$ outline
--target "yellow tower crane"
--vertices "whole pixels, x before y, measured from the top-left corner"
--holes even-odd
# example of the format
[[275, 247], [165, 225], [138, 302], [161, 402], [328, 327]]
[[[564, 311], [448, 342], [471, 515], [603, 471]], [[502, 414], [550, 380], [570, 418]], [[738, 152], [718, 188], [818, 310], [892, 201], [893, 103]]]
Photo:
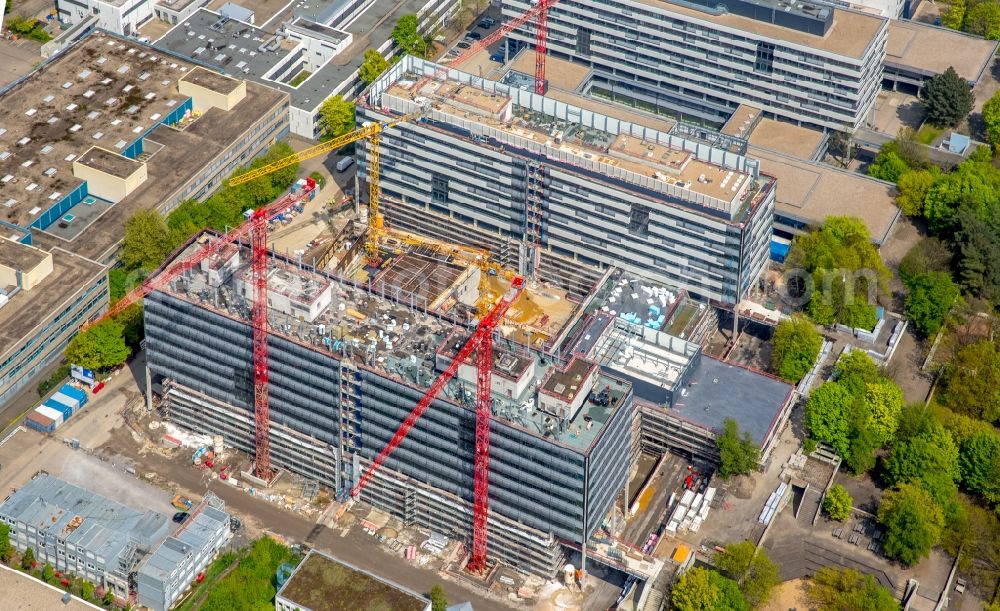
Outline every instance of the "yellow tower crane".
[[427, 106], [420, 109], [384, 123], [373, 122], [353, 131], [317, 145], [305, 149], [267, 165], [246, 172], [230, 179], [229, 184], [233, 186], [243, 184], [299, 162], [325, 154], [368, 137], [370, 147], [368, 179], [369, 187], [368, 222], [368, 233], [365, 246], [370, 261], [377, 260], [378, 248], [378, 239], [383, 230], [382, 216], [379, 212], [380, 136], [385, 129], [421, 118], [427, 113]]

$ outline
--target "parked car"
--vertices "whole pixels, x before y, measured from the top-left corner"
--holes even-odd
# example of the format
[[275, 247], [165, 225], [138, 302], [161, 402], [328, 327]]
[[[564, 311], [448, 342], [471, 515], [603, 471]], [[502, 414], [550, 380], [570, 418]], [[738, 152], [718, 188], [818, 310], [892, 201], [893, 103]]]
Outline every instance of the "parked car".
[[482, 34], [478, 32], [474, 31], [467, 33], [465, 38], [471, 40], [479, 40], [482, 38]]
[[477, 27], [484, 29], [488, 29], [492, 27], [496, 24], [496, 20], [492, 18], [488, 17], [481, 20], [477, 23]]
[[178, 512], [173, 515], [173, 522], [180, 524], [184, 523], [188, 518], [190, 514], [187, 512]]
[[472, 46], [469, 42], [465, 41], [460, 41], [456, 46], [456, 48], [463, 49], [468, 49]]
[[503, 63], [502, 62], [504, 61], [504, 56], [502, 52], [498, 52], [490, 56], [490, 61]]

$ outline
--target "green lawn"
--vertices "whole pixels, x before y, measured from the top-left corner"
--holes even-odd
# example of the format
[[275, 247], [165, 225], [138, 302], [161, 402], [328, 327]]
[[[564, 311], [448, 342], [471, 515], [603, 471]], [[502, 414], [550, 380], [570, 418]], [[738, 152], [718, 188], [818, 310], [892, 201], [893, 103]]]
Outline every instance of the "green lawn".
[[943, 130], [926, 123], [915, 133], [915, 139], [922, 144], [927, 145], [931, 145], [937, 137], [941, 134]]
[[[280, 564], [287, 562], [296, 565], [302, 558], [293, 556], [291, 549], [268, 537], [262, 537], [255, 541], [250, 548], [222, 555], [206, 571], [206, 577], [203, 583], [197, 586], [177, 611], [192, 611], [199, 602], [198, 611], [262, 611], [275, 608], [273, 600], [276, 593], [275, 575]], [[220, 578], [218, 577], [236, 562], [235, 568]]]
[[309, 77], [312, 73], [307, 70], [303, 70], [290, 81], [289, 85], [293, 87], [297, 87]]

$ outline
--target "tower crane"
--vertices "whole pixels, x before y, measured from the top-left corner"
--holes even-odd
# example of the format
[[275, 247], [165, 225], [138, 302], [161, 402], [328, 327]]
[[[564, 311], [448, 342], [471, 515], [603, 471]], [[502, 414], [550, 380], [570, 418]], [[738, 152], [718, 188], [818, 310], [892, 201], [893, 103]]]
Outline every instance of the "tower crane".
[[326, 154], [349, 144], [368, 138], [371, 146], [369, 177], [368, 235], [365, 246], [370, 260], [374, 261], [377, 257], [377, 248], [378, 238], [383, 229], [383, 223], [379, 208], [379, 163], [380, 153], [379, 149], [380, 133], [399, 124], [416, 120], [423, 117], [427, 111], [425, 107], [389, 121], [368, 123], [360, 128], [323, 143], [310, 147], [269, 164], [241, 174], [230, 179], [229, 184], [234, 186], [240, 185], [302, 161]]
[[[267, 256], [266, 243], [267, 223], [282, 210], [315, 191], [316, 183], [309, 178], [306, 190], [298, 196], [288, 196], [255, 212], [244, 225], [214, 239], [193, 254], [144, 282], [109, 309], [105, 317], [118, 313], [150, 292], [162, 287], [226, 245], [251, 233], [252, 251], [253, 305], [252, 311], [255, 432], [255, 475], [265, 480], [270, 478], [268, 385]], [[478, 571], [486, 567], [488, 499], [490, 393], [492, 367], [492, 334], [504, 315], [523, 290], [525, 279], [514, 275], [509, 289], [479, 323], [474, 333], [400, 426], [392, 439], [363, 474], [350, 493], [355, 498], [382, 463], [400, 444], [435, 397], [455, 375], [461, 363], [476, 350], [477, 360], [476, 442], [474, 460], [474, 499], [473, 548], [469, 568]], [[427, 113], [426, 107], [389, 121], [369, 123], [356, 130], [230, 179], [229, 185], [240, 185], [302, 161], [319, 156], [366, 138], [370, 139], [368, 229], [365, 247], [370, 260], [377, 260], [379, 235], [383, 232], [383, 220], [379, 211], [380, 135], [386, 129], [421, 118]], [[491, 34], [472, 45], [449, 65], [456, 66], [533, 18], [536, 22], [535, 93], [543, 94], [545, 89], [545, 57], [547, 33], [546, 13], [559, 0], [538, 0], [537, 4], [523, 14], [508, 21]]]
[[210, 256], [217, 253], [225, 246], [250, 234], [251, 240], [251, 263], [253, 291], [252, 316], [253, 379], [254, 383], [255, 454], [254, 475], [266, 481], [271, 477], [269, 442], [269, 401], [267, 291], [267, 250], [266, 239], [268, 222], [289, 207], [311, 196], [316, 188], [316, 183], [309, 177], [302, 192], [287, 195], [269, 205], [255, 210], [247, 222], [223, 235], [211, 239], [198, 250], [181, 260], [175, 262], [159, 273], [148, 278], [112, 306], [97, 322], [118, 314], [154, 290], [160, 289]]
[[493, 333], [512, 303], [519, 297], [524, 287], [524, 278], [515, 275], [508, 290], [479, 323], [473, 334], [458, 352], [450, 364], [432, 384], [407, 417], [402, 422], [389, 442], [363, 473], [351, 491], [351, 496], [356, 497], [386, 459], [402, 442], [433, 400], [456, 374], [460, 366], [475, 350], [477, 367], [476, 418], [476, 442], [474, 454], [474, 490], [473, 549], [468, 568], [478, 572], [486, 567], [489, 453], [491, 388], [491, 379], [493, 360]]

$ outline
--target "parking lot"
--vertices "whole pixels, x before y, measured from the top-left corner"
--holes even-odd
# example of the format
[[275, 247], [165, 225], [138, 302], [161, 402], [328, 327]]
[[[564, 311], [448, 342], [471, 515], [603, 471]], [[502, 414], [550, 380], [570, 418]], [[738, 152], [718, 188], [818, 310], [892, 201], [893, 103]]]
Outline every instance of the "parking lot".
[[[492, 6], [474, 20], [468, 28], [457, 35], [447, 46], [447, 51], [436, 60], [443, 64], [448, 64], [460, 55], [471, 48], [479, 41], [486, 38], [500, 27], [501, 23], [500, 8]], [[504, 53], [504, 47], [506, 39], [502, 38], [466, 59], [460, 67], [463, 71], [486, 78], [499, 78], [499, 69], [507, 62]]]

